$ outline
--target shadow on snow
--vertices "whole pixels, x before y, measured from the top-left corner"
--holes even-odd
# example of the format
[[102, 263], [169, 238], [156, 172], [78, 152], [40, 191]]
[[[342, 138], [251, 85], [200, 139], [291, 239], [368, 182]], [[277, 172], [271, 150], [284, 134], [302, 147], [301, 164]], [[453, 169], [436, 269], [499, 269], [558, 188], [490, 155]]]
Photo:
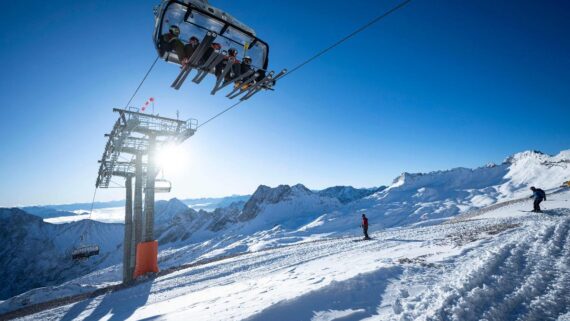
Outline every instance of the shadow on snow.
[[[91, 314], [84, 318], [84, 320], [89, 321], [99, 320], [110, 314], [111, 316], [106, 320], [115, 321], [124, 320], [128, 318], [139, 308], [144, 306], [148, 299], [153, 282], [144, 282], [139, 285], [126, 289], [106, 294]], [[75, 320], [90, 304], [96, 300], [94, 297], [77, 303], [70, 309], [62, 319], [62, 321], [71, 320]]]
[[326, 314], [336, 314], [335, 320], [342, 321], [360, 320], [363, 318], [375, 315], [380, 304], [385, 290], [391, 279], [398, 278], [402, 271], [400, 266], [380, 269], [370, 273], [360, 274], [350, 279], [339, 282], [333, 282], [329, 285], [290, 300], [282, 301], [246, 319], [247, 321], [280, 320], [310, 320], [316, 316]]

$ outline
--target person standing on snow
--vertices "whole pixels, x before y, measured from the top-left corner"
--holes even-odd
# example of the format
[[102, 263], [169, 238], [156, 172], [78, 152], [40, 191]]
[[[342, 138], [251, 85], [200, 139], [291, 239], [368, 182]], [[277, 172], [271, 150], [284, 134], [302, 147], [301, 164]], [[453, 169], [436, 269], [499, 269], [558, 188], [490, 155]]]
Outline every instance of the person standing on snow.
[[544, 200], [546, 200], [546, 195], [544, 191], [542, 189], [533, 187], [529, 188], [533, 191], [533, 195], [529, 198], [534, 198], [533, 208], [533, 212], [536, 212], [541, 213], [540, 203]]
[[362, 214], [362, 222], [361, 226], [363, 230], [365, 240], [369, 240], [371, 238], [368, 235], [368, 220], [365, 214]]

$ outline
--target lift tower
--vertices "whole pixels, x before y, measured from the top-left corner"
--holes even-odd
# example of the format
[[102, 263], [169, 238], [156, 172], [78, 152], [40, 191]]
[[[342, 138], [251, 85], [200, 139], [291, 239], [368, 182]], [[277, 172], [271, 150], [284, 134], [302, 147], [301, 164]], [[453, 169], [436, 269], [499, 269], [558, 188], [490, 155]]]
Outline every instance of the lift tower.
[[[101, 160], [96, 184], [96, 188], [109, 188], [113, 176], [117, 176], [125, 179], [126, 196], [125, 209], [124, 249], [123, 264], [123, 282], [127, 283], [139, 276], [151, 272], [158, 272], [157, 256], [158, 252], [158, 243], [154, 238], [154, 193], [162, 191], [170, 191], [170, 187], [156, 187], [156, 177], [160, 169], [156, 163], [156, 152], [168, 144], [179, 144], [195, 134], [197, 127], [197, 122], [194, 118], [185, 121], [142, 113], [135, 108], [127, 109], [113, 109], [119, 116], [110, 133], [105, 135], [108, 139]], [[134, 198], [133, 195], [133, 177], [134, 179]], [[144, 191], [144, 208], [143, 205], [143, 189]]]

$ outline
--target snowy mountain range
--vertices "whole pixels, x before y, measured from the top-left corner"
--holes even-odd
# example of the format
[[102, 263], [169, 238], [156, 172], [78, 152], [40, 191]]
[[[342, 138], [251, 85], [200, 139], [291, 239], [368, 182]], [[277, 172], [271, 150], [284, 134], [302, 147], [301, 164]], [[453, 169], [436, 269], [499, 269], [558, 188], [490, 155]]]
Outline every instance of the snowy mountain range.
[[[246, 202], [238, 201], [213, 211], [195, 210], [177, 199], [156, 202], [156, 233], [160, 246], [159, 264], [163, 269], [207, 258], [213, 258], [232, 254], [258, 251], [282, 245], [298, 244], [315, 240], [359, 234], [359, 213], [366, 213], [370, 220], [372, 231], [393, 227], [433, 225], [464, 212], [506, 200], [530, 196], [529, 186], [534, 185], [547, 190], [556, 188], [570, 178], [570, 151], [564, 151], [555, 156], [529, 151], [509, 156], [501, 165], [490, 164], [476, 169], [458, 168], [421, 174], [402, 173], [390, 186], [367, 189], [338, 186], [315, 192], [300, 184], [292, 186], [282, 185], [272, 188], [261, 184]], [[0, 241], [4, 244], [0, 266], [4, 272], [1, 283], [10, 285], [1, 289], [0, 299], [5, 299], [36, 287], [54, 285], [74, 279], [75, 285], [82, 284], [94, 273], [107, 282], [116, 282], [120, 280], [123, 228], [121, 224], [108, 224], [86, 220], [58, 225], [45, 223], [42, 219], [18, 209], [0, 209]], [[69, 252], [83, 233], [86, 240], [102, 246], [101, 256], [77, 265], [69, 259]]]
[[[5, 299], [27, 290], [38, 287], [59, 284], [63, 282], [88, 273], [100, 268], [119, 263], [122, 258], [121, 250], [123, 239], [122, 235], [123, 229], [123, 224], [107, 224], [89, 220], [84, 220], [68, 224], [51, 224], [43, 222], [42, 218], [27, 213], [17, 208], [8, 209], [2, 208], [0, 212], [0, 266], [2, 272], [0, 279], [2, 286], [0, 290], [0, 299]], [[101, 248], [101, 254], [92, 260], [79, 264], [74, 263], [70, 258], [73, 247], [80, 245], [80, 235], [84, 235], [85, 242], [99, 244]]]

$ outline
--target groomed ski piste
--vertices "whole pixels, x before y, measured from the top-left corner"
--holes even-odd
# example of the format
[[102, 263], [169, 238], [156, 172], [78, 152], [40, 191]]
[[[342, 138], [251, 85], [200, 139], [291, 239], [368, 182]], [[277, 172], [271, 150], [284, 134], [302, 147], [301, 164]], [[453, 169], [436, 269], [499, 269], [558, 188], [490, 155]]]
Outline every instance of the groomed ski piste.
[[[187, 268], [140, 282], [131, 287], [115, 290], [72, 303], [53, 307], [31, 314], [20, 316], [21, 320], [325, 320], [570, 320], [570, 191], [566, 189], [552, 195], [543, 203], [544, 213], [531, 213], [532, 200], [510, 204], [476, 215], [459, 216], [448, 222], [426, 227], [397, 228], [374, 232], [371, 226], [373, 240], [354, 242], [361, 236], [317, 240], [245, 254]], [[53, 299], [60, 297], [62, 293], [54, 293]], [[97, 283], [96, 273], [90, 277]]]

